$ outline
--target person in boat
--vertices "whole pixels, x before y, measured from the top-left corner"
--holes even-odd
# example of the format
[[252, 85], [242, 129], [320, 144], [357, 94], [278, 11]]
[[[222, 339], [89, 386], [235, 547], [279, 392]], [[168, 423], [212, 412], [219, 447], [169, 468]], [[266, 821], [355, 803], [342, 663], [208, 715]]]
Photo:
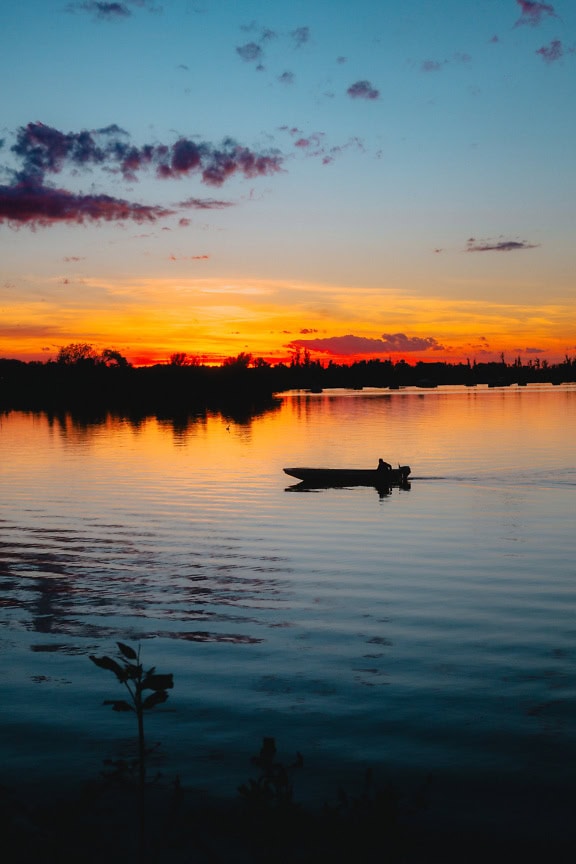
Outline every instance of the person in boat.
[[392, 466], [388, 463], [382, 459], [380, 457], [377, 470], [380, 473], [386, 473], [391, 471], [392, 470]]

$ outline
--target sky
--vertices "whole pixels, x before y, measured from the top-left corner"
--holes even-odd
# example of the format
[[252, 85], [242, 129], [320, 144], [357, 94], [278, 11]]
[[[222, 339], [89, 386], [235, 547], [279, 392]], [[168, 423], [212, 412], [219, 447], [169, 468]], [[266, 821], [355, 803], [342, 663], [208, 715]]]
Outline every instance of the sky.
[[525, 0], [290, 0], [120, 0], [25, 0], [1, 4], [0, 249], [0, 357], [47, 361], [72, 341], [117, 350], [137, 365], [166, 361], [178, 351], [212, 364], [245, 351], [276, 364], [305, 349], [316, 360], [346, 363], [369, 358], [432, 362], [543, 360], [555, 363], [576, 355], [576, 5], [568, 0], [548, 3]]

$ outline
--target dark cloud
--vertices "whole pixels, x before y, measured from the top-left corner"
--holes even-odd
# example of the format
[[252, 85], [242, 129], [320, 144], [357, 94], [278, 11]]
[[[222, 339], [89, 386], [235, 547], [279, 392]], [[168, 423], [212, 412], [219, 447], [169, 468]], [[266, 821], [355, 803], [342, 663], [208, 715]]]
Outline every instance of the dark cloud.
[[68, 11], [83, 11], [93, 14], [100, 19], [113, 19], [129, 17], [133, 14], [124, 3], [114, 2], [95, 2], [95, 0], [91, 0], [91, 2], [73, 3], [68, 6]]
[[516, 0], [517, 4], [521, 10], [521, 17], [515, 22], [515, 27], [523, 25], [534, 26], [539, 26], [543, 19], [550, 17], [558, 18], [553, 6], [549, 4], [540, 2], [535, 2], [535, 0]]
[[16, 227], [26, 225], [32, 227], [45, 227], [60, 223], [72, 223], [124, 221], [149, 222], [172, 215], [172, 211], [156, 206], [148, 206], [135, 203], [105, 195], [84, 195], [71, 193], [65, 190], [48, 187], [32, 182], [20, 182], [10, 186], [0, 186], [0, 221]]
[[286, 71], [279, 76], [278, 77], [278, 82], [285, 84], [292, 84], [294, 81], [294, 72]]
[[361, 80], [350, 86], [347, 91], [348, 95], [353, 98], [361, 98], [370, 100], [374, 100], [378, 99], [380, 94], [378, 90], [374, 88], [370, 82], [366, 80]]
[[310, 30], [308, 26], [301, 26], [292, 31], [291, 31], [290, 35], [293, 40], [295, 44], [298, 48], [302, 46], [307, 43], [310, 39]]
[[[180, 137], [173, 145], [149, 144], [139, 147], [130, 143], [128, 134], [115, 124], [99, 130], [64, 133], [41, 123], [31, 123], [19, 129], [11, 152], [21, 161], [18, 170], [7, 171], [12, 177], [12, 184], [0, 186], [0, 221], [15, 225], [45, 226], [60, 222], [75, 223], [130, 220], [138, 222], [152, 221], [171, 215], [175, 212], [160, 206], [147, 206], [107, 195], [83, 195], [50, 186], [45, 181], [47, 175], [59, 174], [66, 169], [75, 171], [97, 167], [109, 172], [121, 174], [125, 180], [133, 182], [141, 170], [152, 168], [160, 179], [178, 179], [195, 174], [206, 185], [219, 186], [236, 173], [251, 178], [280, 171], [282, 160], [278, 153], [257, 153], [228, 138], [219, 146]], [[179, 206], [200, 209], [219, 209], [232, 206], [231, 202], [209, 199], [189, 198]]]
[[402, 333], [395, 334], [383, 334], [381, 338], [372, 338], [350, 335], [312, 339], [300, 339], [294, 340], [286, 347], [293, 348], [305, 348], [328, 354], [342, 356], [373, 355], [444, 350], [444, 346], [438, 343], [434, 337], [409, 337]]
[[247, 62], [254, 62], [261, 59], [263, 56], [263, 49], [256, 42], [249, 42], [244, 45], [236, 47], [236, 51], [241, 58]]
[[538, 49], [535, 53], [542, 56], [544, 62], [550, 64], [560, 59], [564, 53], [561, 41], [556, 39], [551, 41], [550, 45], [545, 45]]
[[99, 0], [85, 0], [85, 2], [70, 3], [66, 11], [73, 12], [77, 11], [89, 13], [102, 20], [111, 20], [130, 17], [133, 13], [128, 6], [134, 6], [145, 9], [151, 12], [157, 12], [161, 11], [161, 7], [156, 6], [149, 0], [125, 0], [125, 2], [99, 2]]
[[298, 332], [302, 335], [310, 334], [319, 332], [318, 331], [318, 330], [314, 328], [303, 328]]
[[526, 241], [504, 240], [493, 241], [491, 240], [484, 240], [478, 241], [473, 237], [468, 239], [467, 244], [467, 252], [501, 251], [505, 252], [536, 248], [540, 244], [531, 244]]
[[205, 209], [223, 209], [234, 206], [233, 202], [211, 199], [190, 198], [183, 201], [179, 202], [178, 206], [180, 207], [204, 210]]
[[102, 167], [107, 170], [120, 172], [127, 181], [135, 182], [139, 171], [151, 167], [155, 169], [157, 177], [164, 179], [176, 179], [196, 173], [205, 184], [219, 186], [236, 172], [250, 178], [280, 171], [282, 159], [277, 152], [258, 154], [228, 138], [219, 146], [180, 137], [173, 145], [149, 144], [139, 147], [130, 143], [125, 131], [114, 125], [102, 130], [66, 133], [37, 122], [20, 128], [12, 151], [22, 160], [23, 169], [20, 175], [26, 178], [34, 177], [40, 182], [46, 173], [58, 173], [65, 167], [71, 168]]

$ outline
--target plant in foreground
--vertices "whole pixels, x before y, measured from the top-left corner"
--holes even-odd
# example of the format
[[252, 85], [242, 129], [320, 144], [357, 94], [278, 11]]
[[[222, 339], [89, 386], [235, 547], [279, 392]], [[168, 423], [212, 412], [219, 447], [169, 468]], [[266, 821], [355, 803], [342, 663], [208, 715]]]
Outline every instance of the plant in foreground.
[[[173, 688], [173, 674], [157, 674], [154, 666], [145, 671], [140, 661], [140, 646], [137, 652], [131, 647], [121, 642], [117, 642], [118, 650], [117, 659], [106, 656], [98, 657], [90, 654], [89, 659], [99, 667], [114, 673], [119, 683], [124, 685], [129, 695], [129, 700], [105, 700], [103, 705], [111, 705], [114, 711], [123, 712], [132, 712], [136, 714], [138, 729], [138, 756], [140, 785], [142, 790], [145, 782], [145, 759], [144, 712], [168, 700], [167, 690]], [[146, 691], [152, 691], [146, 696]]]

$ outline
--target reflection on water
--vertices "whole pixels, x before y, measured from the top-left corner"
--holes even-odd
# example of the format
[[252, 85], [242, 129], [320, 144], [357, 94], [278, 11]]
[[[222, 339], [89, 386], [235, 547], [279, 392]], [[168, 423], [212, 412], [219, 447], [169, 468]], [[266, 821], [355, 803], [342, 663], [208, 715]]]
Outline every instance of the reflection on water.
[[[164, 739], [165, 771], [179, 772], [184, 781], [232, 794], [263, 734], [271, 734], [288, 752], [302, 751], [314, 769], [307, 778], [308, 788], [335, 786], [362, 766], [419, 777], [431, 771], [444, 782], [470, 777], [505, 790], [530, 778], [569, 789], [576, 744], [573, 722], [576, 600], [573, 535], [576, 483], [572, 431], [576, 417], [576, 387], [529, 387], [513, 390], [440, 388], [432, 391], [345, 391], [286, 395], [278, 407], [250, 420], [211, 414], [187, 420], [98, 418], [96, 423], [33, 414], [4, 415], [0, 427], [0, 639], [4, 701], [0, 743], [7, 778], [41, 777], [56, 772], [93, 776], [128, 733], [120, 720], [99, 708], [110, 687], [87, 662], [88, 653], [111, 653], [114, 641], [142, 642], [146, 661], [175, 673], [175, 687], [168, 706], [155, 712], [154, 734]], [[310, 489], [286, 485], [282, 468], [295, 465], [372, 468], [379, 458], [413, 467], [411, 488], [379, 491], [371, 487]]]

